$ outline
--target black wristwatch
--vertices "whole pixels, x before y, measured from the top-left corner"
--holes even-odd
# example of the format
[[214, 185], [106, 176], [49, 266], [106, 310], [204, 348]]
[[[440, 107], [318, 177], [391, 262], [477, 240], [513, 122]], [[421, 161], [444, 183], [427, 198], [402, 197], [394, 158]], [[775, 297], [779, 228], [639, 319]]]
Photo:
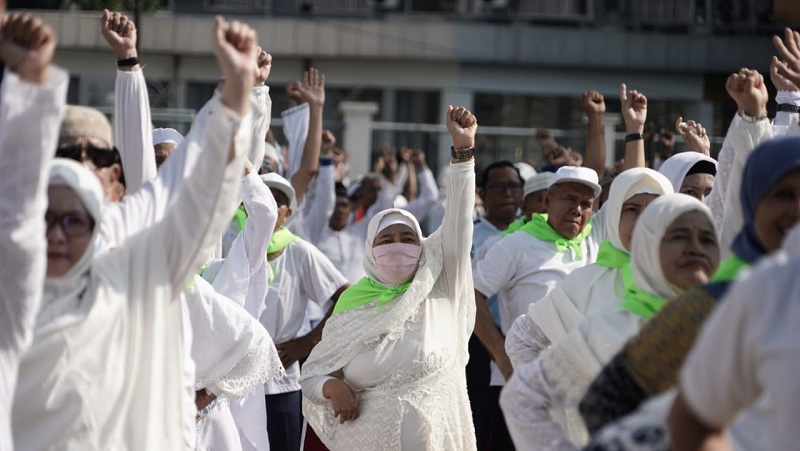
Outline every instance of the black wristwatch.
[[475, 151], [474, 147], [467, 149], [461, 150], [457, 150], [451, 145], [451, 155], [452, 159], [459, 160], [466, 160], [474, 157]]
[[778, 112], [799, 113], [800, 113], [800, 106], [789, 104], [783, 103], [778, 105], [777, 110]]

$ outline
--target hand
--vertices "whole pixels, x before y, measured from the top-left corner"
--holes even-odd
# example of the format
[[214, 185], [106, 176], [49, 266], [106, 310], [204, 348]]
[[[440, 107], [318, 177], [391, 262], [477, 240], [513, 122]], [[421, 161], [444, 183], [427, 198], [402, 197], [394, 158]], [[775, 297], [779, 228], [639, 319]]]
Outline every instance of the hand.
[[679, 117], [676, 122], [675, 126], [676, 130], [681, 136], [683, 140], [692, 151], [704, 154], [705, 155], [710, 156], [710, 142], [705, 129], [702, 125], [691, 120], [684, 122], [682, 117]]
[[600, 116], [603, 116], [606, 111], [606, 107], [603, 95], [598, 92], [598, 91], [586, 91], [581, 97], [581, 106], [583, 110], [590, 119], [596, 118]]
[[626, 85], [624, 83], [620, 85], [619, 95], [621, 104], [621, 112], [624, 121], [627, 134], [638, 133], [642, 133], [647, 116], [647, 98], [636, 90], [632, 90], [628, 93]]
[[323, 386], [323, 396], [330, 400], [335, 416], [339, 418], [340, 424], [342, 424], [346, 421], [351, 421], [359, 418], [359, 410], [358, 401], [352, 388], [342, 379], [334, 378], [325, 382]]
[[384, 164], [382, 171], [386, 177], [391, 183], [395, 183], [395, 179], [398, 169], [397, 154], [396, 150], [387, 143], [382, 144], [382, 153], [381, 158]]
[[215, 22], [215, 55], [225, 80], [222, 89], [222, 101], [225, 106], [232, 109], [242, 116], [248, 113], [250, 107], [249, 94], [255, 80], [255, 75], [253, 69], [253, 63], [256, 59], [258, 47], [256, 32], [245, 24], [237, 21], [226, 22], [221, 16], [217, 16]]
[[583, 162], [583, 156], [578, 152], [574, 151], [570, 148], [567, 148], [566, 151], [569, 163], [569, 165], [574, 166], [582, 166]]
[[333, 147], [331, 150], [331, 154], [334, 164], [338, 166], [338, 165], [346, 163], [349, 158], [349, 151], [343, 149], [338, 147]]
[[[766, 115], [766, 107], [768, 100], [768, 93], [762, 76], [757, 71], [743, 68], [740, 71], [729, 76], [726, 82], [726, 89], [731, 97], [736, 101], [739, 114], [743, 113], [752, 116], [759, 116]], [[779, 65], [778, 72], [782, 73]]]
[[505, 381], [507, 381], [512, 377], [514, 370], [509, 358], [504, 351], [503, 354], [494, 358], [494, 361], [503, 376]]
[[324, 155], [329, 155], [333, 149], [336, 143], [336, 139], [332, 132], [328, 130], [323, 130], [322, 139], [321, 149], [320, 153]]
[[675, 143], [675, 139], [674, 132], [662, 128], [659, 133], [659, 143], [666, 148], [670, 150], [674, 148]]
[[310, 353], [314, 346], [313, 340], [307, 336], [303, 336], [280, 344], [275, 345], [284, 368], [287, 368], [295, 362], [307, 357]]
[[[779, 60], [777, 57], [773, 57], [772, 63], [771, 74], [774, 71], [795, 87], [800, 86], [800, 34], [786, 27], [783, 40], [777, 36], [773, 36], [773, 43], [780, 55], [783, 61]], [[780, 88], [774, 77], [771, 78], [773, 82], [778, 90], [793, 90]]]
[[28, 14], [14, 13], [0, 18], [0, 57], [11, 70], [17, 74], [21, 79], [31, 83], [43, 85], [47, 83], [47, 75], [48, 67], [52, 60], [56, 45], [56, 38], [51, 28], [39, 18]]
[[427, 168], [425, 152], [420, 149], [414, 149], [411, 155], [411, 161], [415, 166], [418, 171], [426, 167]]
[[317, 69], [312, 67], [309, 71], [304, 72], [303, 82], [299, 85], [298, 90], [304, 101], [309, 103], [310, 106], [315, 107], [322, 107], [325, 102], [325, 92], [324, 88], [325, 82], [325, 78], [324, 74], [320, 74]]
[[271, 72], [272, 56], [260, 47], [258, 47], [258, 52], [256, 60], [255, 73], [255, 85], [258, 86], [265, 84]]
[[103, 13], [101, 20], [101, 31], [102, 35], [115, 55], [117, 60], [121, 60], [136, 57], [137, 55], [136, 45], [137, 41], [137, 31], [134, 22], [122, 14], [115, 12], [113, 13], [106, 9]]
[[380, 154], [373, 165], [373, 172], [377, 174], [379, 174], [383, 172], [385, 168], [385, 164], [384, 157]]
[[770, 77], [773, 84], [777, 90], [782, 91], [799, 91], [798, 87], [791, 81], [786, 77], [778, 72], [778, 66], [779, 60], [774, 55], [772, 61], [770, 65]]
[[299, 81], [295, 81], [286, 86], [286, 92], [288, 97], [292, 100], [299, 105], [306, 102], [300, 92], [300, 85], [301, 85]]
[[453, 147], [457, 150], [473, 149], [475, 145], [475, 136], [478, 126], [476, 117], [468, 110], [462, 107], [458, 107], [448, 106], [446, 121], [446, 125], [447, 129], [450, 134], [453, 141]]
[[410, 163], [411, 158], [413, 151], [411, 148], [406, 147], [402, 147], [400, 152], [401, 158], [402, 159], [404, 163]]

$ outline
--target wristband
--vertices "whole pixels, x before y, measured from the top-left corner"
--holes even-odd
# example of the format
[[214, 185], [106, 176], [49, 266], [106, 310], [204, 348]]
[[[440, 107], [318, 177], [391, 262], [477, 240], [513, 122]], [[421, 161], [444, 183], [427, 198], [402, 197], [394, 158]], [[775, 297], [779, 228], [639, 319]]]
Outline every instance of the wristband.
[[138, 57], [132, 57], [130, 58], [119, 60], [117, 60], [117, 66], [119, 67], [134, 66], [140, 63]]
[[748, 115], [743, 111], [740, 112], [740, 117], [746, 122], [751, 123], [755, 123], [764, 120], [768, 120], [768, 115], [750, 116]]
[[777, 110], [778, 112], [799, 113], [800, 113], [800, 106], [789, 104], [783, 103], [778, 105]]
[[319, 160], [320, 166], [329, 166], [333, 165], [333, 161], [331, 157], [329, 156], [321, 156]]
[[644, 140], [642, 134], [637, 132], [638, 133], [632, 133], [625, 136], [625, 141], [626, 143], [640, 140]]
[[457, 150], [451, 145], [451, 155], [452, 159], [459, 160], [464, 160], [469, 159], [474, 157], [475, 151], [474, 147], [467, 149], [461, 150]]

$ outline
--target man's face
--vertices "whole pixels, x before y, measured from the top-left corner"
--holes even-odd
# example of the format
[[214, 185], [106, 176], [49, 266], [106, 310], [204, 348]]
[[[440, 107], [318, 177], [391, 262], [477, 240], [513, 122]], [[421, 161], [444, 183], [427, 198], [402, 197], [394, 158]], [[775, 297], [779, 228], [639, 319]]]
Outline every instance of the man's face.
[[522, 184], [519, 176], [516, 170], [510, 167], [498, 167], [490, 171], [487, 175], [487, 179], [480, 193], [487, 216], [500, 218], [513, 220], [522, 202]]
[[270, 187], [270, 190], [277, 204], [278, 208], [278, 217], [274, 231], [279, 230], [291, 216], [292, 212], [290, 207], [289, 198], [279, 189]]
[[360, 192], [361, 204], [365, 209], [370, 207], [376, 201], [378, 193], [381, 189], [382, 185], [380, 177], [375, 179], [367, 181], [362, 184]]
[[567, 239], [571, 239], [577, 236], [587, 224], [591, 216], [595, 197], [593, 190], [589, 187], [580, 183], [566, 182], [552, 186], [547, 194], [547, 204], [548, 222], [558, 234]]
[[340, 231], [346, 227], [351, 209], [350, 200], [345, 196], [337, 196], [333, 212], [329, 220], [329, 227], [336, 231]]
[[157, 168], [159, 168], [170, 155], [177, 147], [177, 144], [173, 143], [162, 143], [154, 145], [155, 156]]
[[122, 171], [121, 163], [115, 162], [119, 159], [114, 154], [115, 150], [107, 143], [96, 138], [76, 137], [61, 137], [58, 142], [56, 156], [68, 158], [81, 162], [85, 167], [95, 173], [101, 181], [106, 201], [111, 202], [120, 201], [125, 189], [120, 182]]
[[531, 218], [532, 214], [537, 213], [546, 213], [547, 209], [545, 199], [547, 190], [539, 190], [526, 195], [523, 203], [522, 212], [528, 222]]

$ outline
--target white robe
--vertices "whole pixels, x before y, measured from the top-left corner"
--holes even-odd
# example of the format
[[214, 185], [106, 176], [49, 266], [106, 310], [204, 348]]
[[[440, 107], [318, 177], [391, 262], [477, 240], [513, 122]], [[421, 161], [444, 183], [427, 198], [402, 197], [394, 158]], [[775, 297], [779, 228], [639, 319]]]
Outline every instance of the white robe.
[[0, 159], [2, 166], [0, 182], [0, 258], [2, 281], [0, 285], [0, 450], [12, 450], [11, 414], [12, 402], [16, 385], [19, 360], [30, 344], [33, 334], [35, 316], [40, 304], [46, 269], [46, 248], [44, 216], [47, 203], [46, 185], [50, 161], [56, 148], [59, 126], [64, 108], [69, 75], [58, 67], [49, 66], [49, 83], [40, 86], [26, 82], [6, 68], [0, 94]]

